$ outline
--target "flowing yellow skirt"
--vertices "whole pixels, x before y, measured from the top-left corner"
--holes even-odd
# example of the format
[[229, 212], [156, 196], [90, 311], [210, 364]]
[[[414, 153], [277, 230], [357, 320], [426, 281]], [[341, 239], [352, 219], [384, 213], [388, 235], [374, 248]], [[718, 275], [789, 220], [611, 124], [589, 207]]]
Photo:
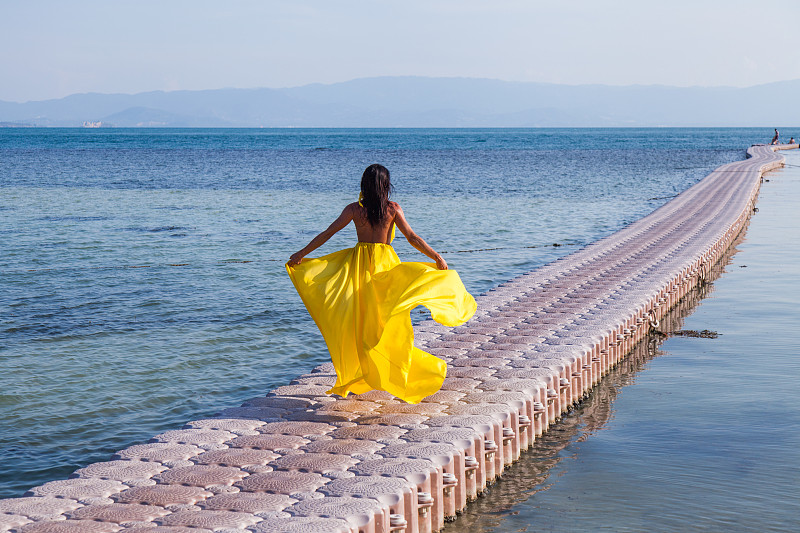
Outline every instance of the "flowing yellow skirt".
[[471, 318], [476, 309], [476, 303], [454, 270], [438, 270], [433, 263], [401, 262], [390, 244], [359, 242], [354, 248], [346, 249], [315, 259], [307, 259], [294, 267], [287, 267], [287, 271], [310, 314], [318, 326], [325, 340], [337, 373], [337, 382], [329, 392], [345, 397], [350, 392], [358, 394], [375, 389], [384, 390], [410, 403], [417, 403], [440, 389], [446, 374], [446, 362], [414, 346], [410, 310], [421, 304], [429, 309], [434, 320], [446, 326], [458, 326]]

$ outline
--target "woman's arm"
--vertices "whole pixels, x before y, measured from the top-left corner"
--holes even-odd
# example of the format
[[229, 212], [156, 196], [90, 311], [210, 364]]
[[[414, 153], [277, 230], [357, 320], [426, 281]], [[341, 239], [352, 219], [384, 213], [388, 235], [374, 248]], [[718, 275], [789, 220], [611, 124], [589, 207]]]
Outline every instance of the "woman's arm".
[[406, 220], [399, 204], [394, 203], [395, 215], [394, 222], [399, 230], [403, 233], [409, 243], [415, 248], [422, 253], [435, 261], [438, 269], [443, 270], [447, 270], [448, 266], [446, 262], [439, 253], [438, 253], [419, 236], [415, 233]]
[[353, 220], [353, 204], [349, 204], [344, 209], [337, 219], [326, 229], [312, 239], [311, 242], [302, 249], [291, 256], [287, 264], [291, 267], [299, 264], [306, 255], [319, 247], [329, 240], [334, 234], [348, 225]]

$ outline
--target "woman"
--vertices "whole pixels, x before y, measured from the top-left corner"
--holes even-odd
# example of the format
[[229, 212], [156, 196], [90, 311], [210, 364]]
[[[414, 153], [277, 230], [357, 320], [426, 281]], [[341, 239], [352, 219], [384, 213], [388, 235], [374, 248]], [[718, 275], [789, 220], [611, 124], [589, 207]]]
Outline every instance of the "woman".
[[[477, 303], [464, 287], [457, 273], [448, 269], [446, 261], [410, 228], [399, 205], [389, 200], [391, 185], [389, 171], [381, 165], [372, 164], [362, 174], [360, 200], [346, 206], [337, 219], [287, 262], [287, 271], [307, 308], [324, 337], [337, 373], [336, 385], [327, 392], [345, 396], [350, 392], [358, 394], [375, 389], [384, 390], [410, 403], [417, 403], [440, 389], [446, 373], [446, 362], [413, 346], [413, 333], [409, 312], [419, 304], [428, 307], [436, 321], [448, 326], [462, 325], [474, 314]], [[315, 259], [303, 258], [353, 221], [358, 239], [356, 246]], [[399, 228], [411, 245], [436, 263], [400, 262], [391, 245], [395, 227]]]

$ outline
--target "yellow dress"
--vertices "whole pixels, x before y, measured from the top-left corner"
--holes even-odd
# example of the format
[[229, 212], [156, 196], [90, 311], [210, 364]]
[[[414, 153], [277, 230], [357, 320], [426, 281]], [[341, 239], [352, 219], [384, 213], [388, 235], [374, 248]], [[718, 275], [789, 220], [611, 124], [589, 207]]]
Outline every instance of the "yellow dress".
[[438, 270], [434, 263], [401, 262], [390, 244], [358, 242], [356, 246], [314, 259], [305, 259], [298, 265], [286, 269], [299, 294], [326, 341], [337, 375], [336, 384], [327, 392], [345, 397], [350, 392], [358, 394], [375, 389], [384, 390], [410, 403], [417, 403], [440, 389], [446, 374], [446, 362], [414, 346], [410, 310], [421, 304], [429, 309], [434, 320], [446, 326], [458, 326], [471, 318], [476, 309], [476, 303], [454, 270]]

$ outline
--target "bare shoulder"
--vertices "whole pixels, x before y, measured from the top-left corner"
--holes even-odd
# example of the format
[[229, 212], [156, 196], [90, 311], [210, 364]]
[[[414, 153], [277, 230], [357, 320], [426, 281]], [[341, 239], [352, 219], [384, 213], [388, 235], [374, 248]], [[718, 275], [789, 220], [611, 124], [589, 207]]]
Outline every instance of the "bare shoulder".
[[402, 213], [403, 211], [401, 207], [398, 203], [393, 201], [389, 201], [388, 204], [391, 211], [397, 213], [397, 212]]
[[338, 220], [353, 220], [357, 214], [358, 210], [357, 211], [358, 206], [357, 202], [354, 202], [345, 206], [340, 215]]

